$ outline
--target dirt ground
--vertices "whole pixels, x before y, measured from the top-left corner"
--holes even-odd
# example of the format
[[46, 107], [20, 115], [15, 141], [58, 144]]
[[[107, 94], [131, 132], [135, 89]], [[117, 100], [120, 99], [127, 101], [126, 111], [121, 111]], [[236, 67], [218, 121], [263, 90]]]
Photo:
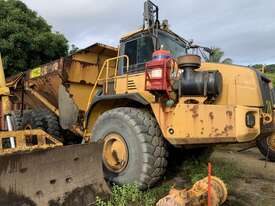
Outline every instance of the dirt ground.
[[213, 162], [221, 160], [232, 163], [238, 168], [242, 171], [241, 178], [234, 178], [231, 183], [231, 187], [229, 193], [228, 201], [223, 206], [275, 206], [275, 163], [270, 162], [266, 162], [264, 157], [260, 153], [257, 148], [253, 148], [243, 151], [239, 151], [242, 149], [247, 147], [247, 145], [237, 146], [232, 146], [225, 146], [227, 147], [220, 146], [216, 148], [211, 158]]

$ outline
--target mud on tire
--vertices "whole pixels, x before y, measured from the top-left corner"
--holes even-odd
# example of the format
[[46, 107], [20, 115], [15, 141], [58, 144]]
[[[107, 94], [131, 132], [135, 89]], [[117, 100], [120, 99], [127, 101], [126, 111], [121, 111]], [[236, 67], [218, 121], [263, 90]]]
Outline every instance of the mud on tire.
[[122, 136], [127, 146], [128, 152], [128, 163], [124, 170], [118, 173], [111, 171], [104, 167], [105, 172], [105, 177], [113, 183], [120, 184], [136, 183], [141, 189], [145, 189], [155, 184], [162, 176], [166, 172], [168, 152], [166, 148], [167, 144], [155, 119], [149, 112], [141, 109], [126, 107], [119, 108], [113, 109], [104, 113], [99, 117], [94, 126], [93, 131], [92, 141], [99, 141], [104, 139], [109, 133], [116, 133]]

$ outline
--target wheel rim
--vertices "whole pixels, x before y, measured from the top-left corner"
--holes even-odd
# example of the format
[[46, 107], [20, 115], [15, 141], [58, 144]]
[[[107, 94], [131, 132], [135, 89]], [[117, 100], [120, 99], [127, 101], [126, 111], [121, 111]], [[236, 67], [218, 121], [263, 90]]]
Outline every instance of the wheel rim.
[[126, 144], [122, 136], [118, 134], [114, 133], [110, 133], [112, 134], [107, 135], [104, 140], [103, 155], [103, 162], [106, 167], [111, 171], [117, 173], [121, 172], [122, 171], [126, 168], [128, 161], [128, 149]]
[[271, 136], [267, 138], [267, 142], [269, 146], [270, 149], [274, 151], [275, 151], [275, 135], [271, 135]]

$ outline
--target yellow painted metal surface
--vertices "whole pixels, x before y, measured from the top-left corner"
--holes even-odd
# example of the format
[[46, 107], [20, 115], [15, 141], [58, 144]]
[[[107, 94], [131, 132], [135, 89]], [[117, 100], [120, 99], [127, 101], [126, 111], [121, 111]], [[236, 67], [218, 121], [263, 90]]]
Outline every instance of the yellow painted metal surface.
[[4, 114], [4, 115], [10, 112], [10, 101], [9, 99], [10, 91], [8, 87], [6, 87], [6, 83], [4, 71], [4, 67], [3, 69], [1, 54], [0, 55], [0, 89], [1, 89], [0, 93], [2, 104], [1, 103], [2, 109], [2, 114]]
[[[40, 129], [34, 129], [32, 130], [12, 131], [4, 131], [0, 132], [0, 155], [4, 155], [16, 152], [23, 151], [30, 151], [36, 149], [45, 149], [64, 145], [59, 141], [57, 140], [47, 133]], [[16, 142], [16, 147], [14, 148], [7, 148], [3, 147], [2, 143], [3, 143], [5, 138], [6, 139], [10, 137], [14, 137]], [[35, 137], [36, 141], [33, 141]]]
[[134, 74], [129, 74], [128, 77], [128, 81], [126, 81], [126, 75], [122, 75], [117, 77], [116, 82], [116, 93], [119, 94], [125, 94], [126, 92], [131, 93], [136, 93], [140, 94], [143, 98], [149, 102], [154, 102], [155, 100], [155, 96], [150, 93], [151, 92], [145, 91], [145, 75], [143, 71], [142, 73]]
[[104, 140], [103, 153], [103, 162], [106, 167], [111, 171], [118, 173], [124, 170], [127, 165], [128, 161], [128, 149], [126, 144], [122, 136], [118, 134], [114, 133], [112, 133], [107, 136], [106, 136]]
[[[194, 105], [184, 103], [189, 97], [185, 96], [180, 98], [179, 102], [173, 108], [166, 108], [160, 103], [156, 103], [153, 95], [145, 91], [145, 78], [144, 73], [134, 74], [128, 76], [128, 89], [127, 86], [125, 76], [121, 76], [117, 78], [116, 91], [119, 95], [125, 93], [126, 91], [141, 94], [151, 105], [153, 111], [159, 123], [161, 129], [166, 139], [173, 144], [197, 144], [208, 143], [231, 142], [244, 142], [254, 140], [260, 133], [260, 126], [261, 112], [259, 107], [263, 106], [262, 98], [257, 77], [254, 70], [239, 66], [235, 66], [220, 64], [204, 63], [199, 70], [219, 70], [223, 77], [223, 88], [221, 94], [213, 104], [209, 105], [200, 103]], [[256, 118], [256, 123], [254, 128], [248, 128], [246, 125], [245, 116], [248, 111], [252, 111]], [[169, 128], [173, 130], [172, 135], [169, 131]], [[201, 97], [193, 97], [197, 99]]]
[[215, 104], [230, 105], [234, 105], [253, 106], [258, 107], [263, 106], [262, 98], [259, 83], [255, 71], [246, 67], [231, 65], [222, 64], [208, 63], [203, 63], [200, 69], [201, 71], [206, 70], [218, 70], [222, 74], [223, 82], [223, 87], [222, 92], [219, 96], [215, 102]]
[[88, 102], [89, 94], [91, 93], [92, 87], [91, 85], [87, 84], [70, 83], [70, 84], [67, 90], [68, 90], [71, 95], [72, 99], [73, 97], [74, 102], [78, 107], [81, 111], [86, 111], [87, 105], [88, 107]]
[[[261, 118], [260, 113], [260, 109], [256, 108], [240, 106], [236, 106], [235, 109], [236, 123], [235, 121], [236, 129], [236, 138], [238, 142], [246, 142], [254, 140], [259, 134], [260, 136], [260, 122]], [[252, 128], [248, 128], [246, 125], [246, 114], [247, 112], [251, 112], [254, 114], [255, 118], [255, 126]]]
[[[260, 133], [259, 116], [259, 109], [245, 107], [241, 106], [219, 105], [193, 104], [178, 103], [175, 108], [165, 108], [157, 103], [153, 103], [151, 106], [165, 138], [172, 144], [198, 144], [236, 142], [252, 141]], [[245, 115], [247, 111], [251, 111], [255, 112], [256, 119], [258, 119], [254, 128], [250, 129], [245, 124]]]

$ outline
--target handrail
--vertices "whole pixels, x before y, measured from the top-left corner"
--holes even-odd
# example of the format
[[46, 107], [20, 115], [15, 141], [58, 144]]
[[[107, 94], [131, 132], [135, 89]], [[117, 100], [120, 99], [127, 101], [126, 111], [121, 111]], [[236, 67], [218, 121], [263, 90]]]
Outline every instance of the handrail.
[[[111, 79], [116, 78], [117, 75], [118, 65], [117, 65], [115, 70], [114, 77], [109, 78], [109, 66], [111, 61], [117, 60], [124, 58], [126, 59], [126, 85], [128, 85], [128, 79], [129, 61], [129, 57], [127, 55], [123, 55], [119, 56], [107, 59], [104, 62], [99, 73], [95, 83], [89, 96], [88, 102], [86, 110], [87, 112], [92, 101], [93, 95], [97, 86], [99, 81], [105, 80], [105, 91], [107, 94], [108, 90], [108, 81]], [[106, 73], [105, 78], [101, 78], [103, 71], [106, 66]], [[126, 91], [128, 88], [129, 87], [126, 87]]]

